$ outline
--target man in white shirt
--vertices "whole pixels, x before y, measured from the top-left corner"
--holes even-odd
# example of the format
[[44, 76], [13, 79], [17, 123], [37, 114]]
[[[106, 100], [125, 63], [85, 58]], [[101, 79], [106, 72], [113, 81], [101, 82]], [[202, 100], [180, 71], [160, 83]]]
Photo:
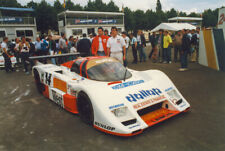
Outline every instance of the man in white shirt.
[[13, 71], [12, 65], [11, 61], [10, 56], [8, 53], [8, 46], [7, 45], [8, 41], [8, 37], [4, 37], [3, 40], [3, 42], [1, 44], [2, 53], [4, 58], [5, 66], [6, 73], [7, 72], [9, 72], [9, 70]]
[[126, 59], [124, 61], [124, 66], [127, 66], [128, 62], [127, 61], [127, 55], [129, 46], [130, 40], [126, 33], [127, 32], [122, 32], [122, 37], [124, 38], [126, 45]]
[[108, 55], [111, 57], [113, 57], [120, 61], [121, 64], [123, 64], [123, 62], [126, 58], [126, 44], [124, 38], [118, 35], [118, 31], [116, 27], [112, 27], [111, 29], [112, 37], [109, 38], [107, 43], [107, 47]]

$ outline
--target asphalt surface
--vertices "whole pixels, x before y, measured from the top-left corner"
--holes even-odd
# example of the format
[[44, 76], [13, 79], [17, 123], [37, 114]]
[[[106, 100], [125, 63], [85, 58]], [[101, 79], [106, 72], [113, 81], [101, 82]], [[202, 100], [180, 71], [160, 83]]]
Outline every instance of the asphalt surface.
[[[158, 63], [154, 64], [149, 60], [146, 62], [135, 65], [130, 63], [129, 67], [137, 70], [158, 69], [166, 73], [172, 80], [183, 95], [189, 102], [192, 108], [188, 113], [182, 114], [158, 124], [152, 127], [147, 129], [141, 134], [137, 136], [127, 138], [123, 138], [106, 134], [98, 131], [91, 127], [81, 122], [78, 116], [70, 113], [62, 109], [38, 93], [35, 86], [32, 75], [25, 75], [23, 71], [11, 73], [5, 73], [4, 69], [0, 73], [0, 151], [83, 151], [174, 151], [225, 151], [225, 73], [213, 70], [194, 63], [189, 64], [190, 70], [185, 72], [178, 72], [179, 63], [165, 64]], [[129, 63], [132, 60], [131, 53], [129, 53]]]

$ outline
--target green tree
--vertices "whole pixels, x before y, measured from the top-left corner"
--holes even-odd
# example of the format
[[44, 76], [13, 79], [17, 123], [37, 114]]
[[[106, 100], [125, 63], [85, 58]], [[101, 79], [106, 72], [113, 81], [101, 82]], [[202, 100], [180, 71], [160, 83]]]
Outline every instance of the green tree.
[[133, 31], [135, 23], [135, 21], [133, 13], [128, 7], [125, 7], [124, 9], [124, 13], [125, 17], [124, 15], [125, 29], [128, 31]]
[[181, 11], [181, 12], [178, 13], [178, 16], [181, 17], [186, 17], [188, 15], [186, 13]]
[[55, 13], [57, 14], [63, 11], [64, 10], [63, 5], [64, 4], [61, 4], [59, 0], [56, 0], [53, 5]]
[[200, 14], [194, 13], [196, 12], [192, 12], [187, 16], [190, 17], [200, 17]]
[[70, 10], [73, 10], [74, 4], [71, 0], [66, 0], [66, 1], [65, 9], [68, 10], [66, 9]]
[[95, 10], [95, 6], [94, 2], [93, 2], [90, 0], [89, 0], [87, 4], [84, 8], [84, 10], [89, 11], [94, 11]]
[[162, 11], [162, 6], [160, 0], [157, 0], [156, 7], [156, 12], [158, 12]]
[[76, 11], [80, 11], [84, 9], [78, 4], [75, 5], [71, 0], [67, 0], [66, 3], [65, 9], [67, 10]]
[[48, 31], [48, 29], [55, 29], [55, 12], [52, 6], [49, 4], [44, 0], [42, 0], [38, 5], [36, 9], [35, 9], [37, 25], [37, 29], [43, 33], [47, 33]]
[[38, 5], [39, 4], [33, 1], [31, 1], [27, 3], [26, 7], [36, 9]]
[[137, 31], [139, 29], [146, 29], [147, 27], [147, 22], [146, 17], [144, 11], [140, 10], [136, 10], [134, 13], [134, 21], [135, 19], [134, 31]]
[[215, 27], [217, 25], [218, 19], [218, 14], [217, 14], [213, 11], [210, 9], [206, 10], [205, 10], [203, 14], [203, 19], [202, 26], [205, 27]]
[[22, 7], [21, 4], [18, 3], [17, 0], [0, 0], [0, 6], [3, 7]]
[[178, 15], [177, 11], [176, 11], [173, 7], [170, 11], [166, 12], [168, 18], [177, 17]]
[[113, 0], [109, 0], [111, 1], [107, 4], [106, 9], [107, 7], [106, 11], [111, 12], [119, 12], [119, 7], [115, 5], [114, 1]]
[[158, 24], [158, 22], [156, 22], [158, 19], [156, 14], [157, 13], [151, 10], [147, 10], [145, 14], [146, 15], [147, 23], [146, 29], [149, 30], [150, 30], [157, 26]]

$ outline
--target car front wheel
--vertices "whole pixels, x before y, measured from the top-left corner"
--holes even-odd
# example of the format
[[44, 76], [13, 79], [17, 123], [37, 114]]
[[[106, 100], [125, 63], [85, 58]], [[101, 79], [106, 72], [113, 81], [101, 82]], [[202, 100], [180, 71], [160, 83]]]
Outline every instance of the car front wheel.
[[92, 105], [90, 100], [88, 96], [84, 92], [80, 92], [77, 99], [77, 103], [79, 115], [81, 119], [83, 122], [88, 124], [89, 125], [93, 125], [94, 119], [94, 114]]

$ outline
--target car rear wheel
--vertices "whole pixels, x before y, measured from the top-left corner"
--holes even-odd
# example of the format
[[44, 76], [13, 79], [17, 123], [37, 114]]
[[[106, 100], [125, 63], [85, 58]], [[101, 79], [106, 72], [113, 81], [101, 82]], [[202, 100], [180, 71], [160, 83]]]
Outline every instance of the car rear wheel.
[[89, 125], [93, 125], [94, 119], [94, 115], [93, 108], [91, 102], [89, 98], [84, 92], [80, 92], [77, 99], [77, 103], [79, 115], [82, 121], [87, 124]]
[[37, 70], [35, 68], [34, 72], [33, 72], [36, 85], [38, 92], [42, 94], [45, 90], [44, 84], [41, 83], [39, 74]]

